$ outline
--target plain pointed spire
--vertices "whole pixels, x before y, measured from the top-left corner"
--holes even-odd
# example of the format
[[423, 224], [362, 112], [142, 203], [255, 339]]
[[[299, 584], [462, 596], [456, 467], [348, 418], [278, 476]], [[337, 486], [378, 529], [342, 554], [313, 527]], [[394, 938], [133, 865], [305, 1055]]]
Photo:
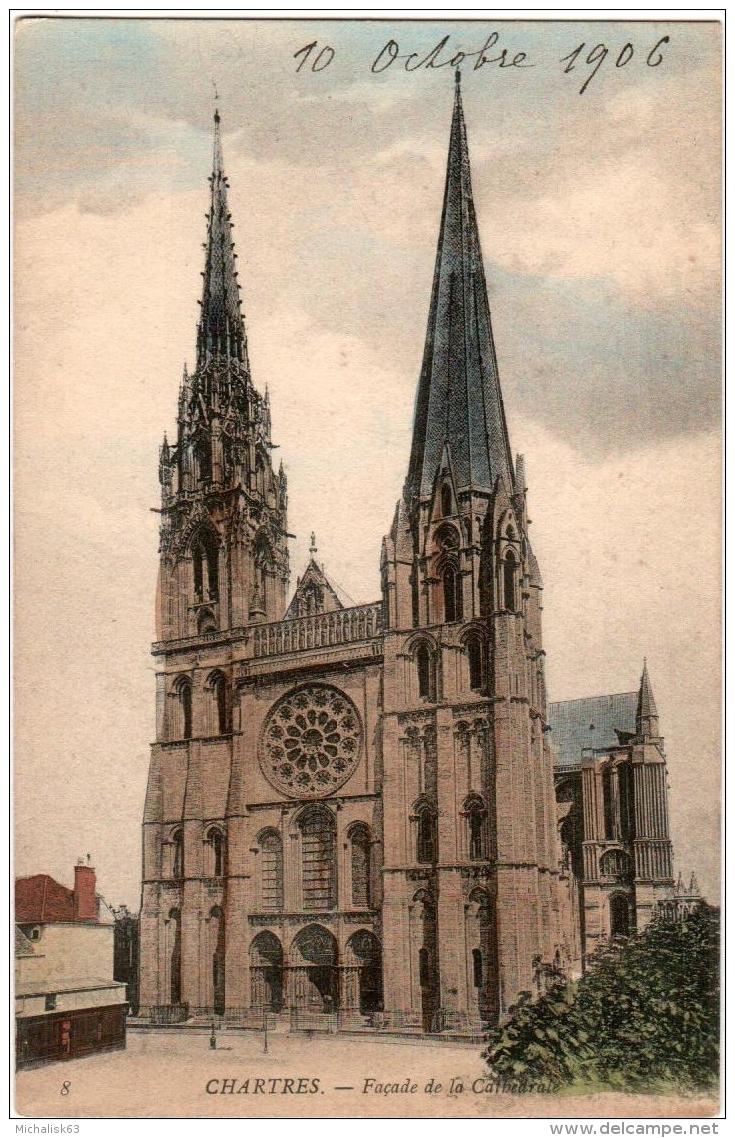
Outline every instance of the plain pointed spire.
[[407, 486], [410, 498], [415, 500], [431, 495], [445, 445], [449, 450], [457, 491], [469, 487], [491, 491], [499, 475], [504, 480], [508, 494], [513, 492], [513, 466], [498, 374], [482, 256], [472, 191], [469, 154], [462, 103], [460, 77], [457, 71], [443, 207], [423, 361], [415, 405], [414, 430]]
[[658, 714], [647, 666], [645, 658], [639, 689], [636, 713], [636, 732], [638, 736], [657, 738], [659, 734]]
[[207, 215], [207, 229], [206, 254], [197, 347], [197, 361], [200, 368], [211, 357], [220, 356], [247, 366], [247, 352], [244, 327], [241, 313], [235, 248], [231, 233], [233, 226], [228, 206], [228, 184], [223, 161], [219, 109], [214, 110], [214, 135], [210, 198], [210, 209]]

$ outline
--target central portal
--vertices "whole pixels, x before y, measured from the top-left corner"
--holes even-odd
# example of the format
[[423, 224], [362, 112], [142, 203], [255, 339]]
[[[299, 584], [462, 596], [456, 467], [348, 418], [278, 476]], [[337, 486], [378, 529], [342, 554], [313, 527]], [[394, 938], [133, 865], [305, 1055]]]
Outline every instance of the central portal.
[[292, 1001], [294, 1006], [316, 1012], [330, 1013], [339, 1007], [338, 957], [336, 940], [330, 931], [319, 925], [310, 925], [299, 933], [293, 943], [291, 954]]

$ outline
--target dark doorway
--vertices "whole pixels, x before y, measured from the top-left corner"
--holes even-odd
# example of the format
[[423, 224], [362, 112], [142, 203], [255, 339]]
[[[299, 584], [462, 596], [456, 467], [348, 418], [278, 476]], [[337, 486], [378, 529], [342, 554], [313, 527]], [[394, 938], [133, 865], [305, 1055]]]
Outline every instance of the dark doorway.
[[328, 1013], [336, 1011], [339, 1006], [339, 972], [337, 966], [337, 942], [329, 930], [320, 925], [311, 925], [302, 930], [294, 940], [292, 959], [295, 967], [306, 968], [306, 1005], [310, 1010]]
[[630, 934], [630, 917], [628, 896], [621, 894], [615, 894], [610, 899], [610, 928], [612, 937], [628, 937]]
[[310, 983], [309, 1004], [312, 1009], [327, 1012], [336, 1011], [339, 1003], [338, 994], [337, 971], [333, 966], [317, 965], [309, 968], [308, 977]]
[[347, 945], [359, 967], [359, 1010], [362, 1015], [368, 1015], [376, 1011], [382, 1010], [383, 1004], [382, 960], [382, 949], [379, 939], [370, 931], [359, 931], [350, 938]]
[[251, 947], [251, 1002], [253, 1007], [263, 1007], [274, 1012], [282, 1011], [283, 1004], [283, 951], [279, 940], [274, 934], [265, 931], [257, 935]]

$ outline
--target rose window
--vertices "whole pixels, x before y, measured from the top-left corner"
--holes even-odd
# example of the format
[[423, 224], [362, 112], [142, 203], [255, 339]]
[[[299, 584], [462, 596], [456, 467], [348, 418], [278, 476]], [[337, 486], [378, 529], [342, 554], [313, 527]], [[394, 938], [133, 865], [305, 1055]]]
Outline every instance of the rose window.
[[263, 729], [260, 758], [263, 771], [270, 782], [290, 796], [306, 798], [326, 797], [342, 785], [353, 771], [358, 759], [361, 739], [361, 725], [358, 713], [352, 701], [336, 688], [321, 684], [310, 684], [289, 693], [280, 699], [269, 712]]

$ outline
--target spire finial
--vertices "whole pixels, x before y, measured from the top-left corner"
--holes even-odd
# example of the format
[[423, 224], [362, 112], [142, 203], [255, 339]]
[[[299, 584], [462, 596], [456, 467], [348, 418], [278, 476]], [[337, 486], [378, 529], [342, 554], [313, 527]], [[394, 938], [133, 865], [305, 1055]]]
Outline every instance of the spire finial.
[[316, 543], [316, 539], [315, 532], [312, 530], [310, 540], [311, 544], [310, 545], [309, 551], [312, 556], [316, 555], [318, 548]]
[[212, 83], [214, 94], [215, 111], [214, 112], [214, 119], [216, 123], [219, 123], [220, 119], [218, 104], [219, 97], [216, 82], [212, 77]]
[[455, 83], [457, 88], [459, 88], [461, 84], [461, 70], [459, 66], [455, 70]]

